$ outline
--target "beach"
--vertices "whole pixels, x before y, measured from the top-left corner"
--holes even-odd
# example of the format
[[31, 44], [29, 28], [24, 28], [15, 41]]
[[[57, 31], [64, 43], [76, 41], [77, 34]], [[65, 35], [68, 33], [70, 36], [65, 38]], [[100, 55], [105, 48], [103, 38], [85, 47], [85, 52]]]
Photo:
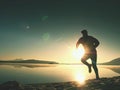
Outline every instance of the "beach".
[[25, 84], [20, 83], [17, 81], [10, 81], [0, 84], [0, 90], [120, 90], [120, 76], [114, 76], [116, 77], [106, 78], [108, 77], [100, 78], [100, 80], [93, 79], [89, 79], [84, 82], [84, 84], [81, 84], [75, 81], [62, 82], [50, 83], [41, 83]]

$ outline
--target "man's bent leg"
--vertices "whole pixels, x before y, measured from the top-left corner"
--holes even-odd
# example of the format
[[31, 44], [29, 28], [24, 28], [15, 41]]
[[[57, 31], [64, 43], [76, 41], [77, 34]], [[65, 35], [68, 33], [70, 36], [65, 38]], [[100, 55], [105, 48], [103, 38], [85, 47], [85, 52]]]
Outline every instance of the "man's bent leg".
[[89, 55], [84, 55], [81, 60], [82, 63], [88, 66], [89, 72], [90, 74], [92, 71], [91, 66], [87, 61], [87, 60], [89, 57]]

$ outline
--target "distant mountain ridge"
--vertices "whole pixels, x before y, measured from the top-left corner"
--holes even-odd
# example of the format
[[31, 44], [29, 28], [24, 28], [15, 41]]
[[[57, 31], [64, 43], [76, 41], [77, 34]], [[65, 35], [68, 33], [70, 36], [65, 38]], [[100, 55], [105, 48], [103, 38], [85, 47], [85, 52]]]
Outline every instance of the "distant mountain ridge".
[[21, 59], [17, 59], [15, 60], [6, 60], [8, 61], [4, 60], [0, 60], [0, 63], [35, 63], [38, 64], [36, 63], [47, 64], [59, 64], [57, 62], [51, 61], [40, 60], [30, 59], [25, 60]]
[[102, 63], [99, 65], [120, 65], [120, 57], [118, 58], [117, 58], [108, 62]]

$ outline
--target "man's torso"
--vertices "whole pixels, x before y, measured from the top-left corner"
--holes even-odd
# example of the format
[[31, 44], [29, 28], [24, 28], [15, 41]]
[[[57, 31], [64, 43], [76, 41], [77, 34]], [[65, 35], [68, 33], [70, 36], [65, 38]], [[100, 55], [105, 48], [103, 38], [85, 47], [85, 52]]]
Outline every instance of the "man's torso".
[[88, 37], [84, 37], [80, 38], [80, 41], [83, 46], [85, 50], [85, 53], [91, 53], [96, 51], [94, 44], [95, 42], [94, 43], [94, 38], [91, 36], [86, 36]]

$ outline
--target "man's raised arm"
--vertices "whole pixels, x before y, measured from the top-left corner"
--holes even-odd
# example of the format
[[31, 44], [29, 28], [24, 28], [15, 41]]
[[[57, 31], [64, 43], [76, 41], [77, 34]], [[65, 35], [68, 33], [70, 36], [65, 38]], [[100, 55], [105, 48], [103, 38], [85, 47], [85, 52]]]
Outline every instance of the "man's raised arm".
[[93, 39], [95, 39], [94, 46], [96, 48], [99, 46], [100, 42], [95, 38]]

